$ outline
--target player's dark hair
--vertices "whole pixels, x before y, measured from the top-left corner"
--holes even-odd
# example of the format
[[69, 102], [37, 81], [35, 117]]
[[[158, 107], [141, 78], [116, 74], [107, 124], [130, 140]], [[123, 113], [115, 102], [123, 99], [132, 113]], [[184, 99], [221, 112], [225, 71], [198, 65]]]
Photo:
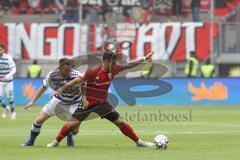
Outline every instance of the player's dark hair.
[[72, 65], [72, 60], [68, 58], [61, 58], [59, 61], [59, 67], [62, 67], [64, 65]]
[[117, 56], [114, 52], [110, 51], [108, 51], [104, 53], [103, 56], [103, 60], [110, 60], [118, 58], [117, 57]]
[[6, 47], [2, 44], [0, 44], [0, 48], [6, 49], [4, 48]]

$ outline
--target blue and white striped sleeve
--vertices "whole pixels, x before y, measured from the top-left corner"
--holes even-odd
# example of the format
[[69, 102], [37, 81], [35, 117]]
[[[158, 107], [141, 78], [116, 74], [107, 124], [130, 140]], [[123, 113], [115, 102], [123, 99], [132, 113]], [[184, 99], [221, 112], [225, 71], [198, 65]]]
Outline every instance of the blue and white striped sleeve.
[[49, 87], [50, 75], [50, 73], [48, 73], [48, 74], [43, 80], [43, 86], [47, 88]]

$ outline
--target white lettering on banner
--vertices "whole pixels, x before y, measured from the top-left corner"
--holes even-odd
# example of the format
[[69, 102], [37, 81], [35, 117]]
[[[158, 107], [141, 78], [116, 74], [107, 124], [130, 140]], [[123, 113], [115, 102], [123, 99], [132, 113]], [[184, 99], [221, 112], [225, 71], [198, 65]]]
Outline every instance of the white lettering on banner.
[[[69, 40], [69, 38], [72, 38], [74, 43], [72, 44], [67, 43], [69, 44], [67, 45], [71, 45], [73, 46], [73, 50], [71, 56], [71, 57], [74, 56], [78, 56], [79, 54], [79, 44], [80, 40], [79, 42], [80, 36], [80, 28], [79, 30], [80, 26], [77, 24], [64, 24], [60, 26], [58, 32], [58, 56], [62, 57], [65, 56], [64, 53], [64, 49], [65, 45], [64, 42]], [[73, 32], [73, 37], [68, 37], [67, 39], [66, 34], [65, 32], [67, 28], [68, 30], [69, 28], [71, 29], [72, 27], [74, 34]]]
[[3, 25], [6, 26], [8, 30], [8, 36], [9, 34], [8, 39], [8, 54], [12, 57], [17, 58], [21, 58], [21, 54], [19, 51], [18, 54], [14, 51], [16, 51], [15, 47], [16, 49], [15, 42], [15, 36], [12, 36], [16, 34], [15, 33], [16, 29], [15, 31], [16, 24], [14, 23], [7, 23]]
[[88, 25], [85, 24], [81, 26], [80, 29], [80, 52], [82, 55], [86, 55], [87, 54], [87, 50], [88, 46], [87, 48], [88, 44], [88, 27], [89, 29]]
[[[159, 45], [158, 40], [158, 36], [155, 35], [159, 35], [160, 23], [152, 23], [147, 25], [142, 25], [139, 29], [138, 42], [137, 49], [137, 53], [139, 57], [143, 57], [144, 56], [145, 46], [146, 43], [151, 43], [152, 49], [152, 50], [156, 51], [159, 47], [158, 47]], [[151, 35], [147, 35], [148, 31], [149, 32], [152, 31], [152, 33]], [[157, 57], [152, 57], [155, 58]]]
[[[35, 59], [55, 59], [64, 56], [68, 56], [70, 57], [95, 53], [105, 42], [109, 38], [104, 25], [97, 25], [93, 26], [74, 24], [66, 24], [60, 25], [56, 23], [30, 24], [19, 24], [7, 23], [5, 24], [0, 24], [0, 26], [3, 31], [0, 37], [0, 42], [4, 42], [8, 47], [7, 50], [14, 58]], [[183, 60], [188, 56], [191, 51], [197, 51], [197, 55], [202, 59], [206, 58], [209, 53], [210, 39], [209, 35], [210, 31], [210, 24], [205, 24], [201, 22], [195, 23], [193, 22], [181, 23], [175, 22], [177, 23], [151, 23], [140, 26], [136, 24], [116, 24], [115, 30], [116, 37], [114, 36], [111, 44], [109, 47], [117, 48], [121, 52], [132, 59], [144, 56], [149, 50], [154, 50], [155, 52], [153, 59], [159, 59], [163, 60], [172, 59], [177, 61], [179, 60]], [[218, 33], [216, 26], [215, 35]], [[131, 43], [132, 41], [132, 45], [128, 45]]]
[[[161, 25], [159, 40], [158, 41], [160, 42], [160, 46], [155, 50], [158, 52], [159, 52], [159, 57], [156, 57], [156, 58], [165, 60], [169, 59], [169, 57], [174, 51], [176, 47], [181, 36], [181, 24], [179, 23], [165, 23]], [[170, 36], [169, 43], [166, 38], [167, 36], [167, 30], [168, 28], [173, 30], [172, 31]], [[167, 46], [167, 42], [168, 44]]]
[[187, 23], [183, 23], [183, 25], [181, 26], [186, 27], [186, 42], [188, 43], [185, 43], [186, 47], [185, 45], [186, 51], [186, 57], [189, 57], [191, 51], [196, 51], [196, 29], [204, 26], [202, 22], [195, 23], [193, 22], [185, 22]]
[[95, 47], [98, 48], [102, 47], [104, 42], [104, 38], [105, 40], [106, 38], [103, 33], [104, 27], [103, 25], [100, 25], [96, 26], [96, 31], [95, 36], [96, 40], [95, 43]]
[[[44, 24], [39, 24], [38, 29], [38, 36], [37, 41], [38, 39], [36, 46], [37, 44], [37, 53], [36, 57], [39, 59], [43, 59], [48, 58], [52, 59], [56, 57], [57, 57], [57, 39], [55, 38], [46, 38], [45, 35], [45, 31], [48, 29], [52, 28], [56, 28], [60, 25], [52, 23], [46, 23], [48, 24], [42, 23]], [[51, 54], [49, 55], [45, 55], [44, 52], [44, 47], [47, 42], [50, 46], [50, 52]], [[30, 52], [29, 54], [31, 54]]]
[[[173, 53], [177, 46], [182, 33], [181, 28], [181, 23], [165, 23], [161, 24], [153, 23], [154, 24], [144, 25], [139, 28], [139, 33], [137, 51], [139, 57], [144, 56], [144, 47], [146, 43], [150, 43], [152, 47], [152, 51], [153, 50], [158, 54], [154, 54], [153, 59], [158, 59], [167, 60]], [[183, 23], [182, 26], [186, 28], [186, 41], [185, 45], [187, 56], [191, 51], [195, 51], [196, 49], [195, 45], [196, 41], [196, 37], [195, 32], [198, 27], [203, 27], [203, 23], [202, 22], [196, 23], [191, 22], [193, 23]], [[169, 42], [167, 42], [166, 33], [167, 35], [167, 31], [168, 27], [172, 29], [171, 34], [169, 38]], [[152, 34], [150, 35], [145, 34], [150, 31], [151, 30], [152, 30]], [[158, 35], [160, 36], [155, 36]]]
[[30, 59], [34, 59], [36, 56], [36, 49], [37, 33], [38, 33], [37, 30], [38, 24], [34, 23], [30, 24], [30, 30], [28, 34], [26, 30], [26, 29], [23, 23], [21, 23], [16, 26], [15, 42], [16, 44], [16, 54], [21, 55], [21, 53], [23, 49], [22, 47], [24, 46], [27, 52], [32, 54], [28, 54]]
[[[136, 24], [122, 23], [120, 23], [115, 26], [117, 26], [116, 35], [117, 38], [116, 39], [118, 43], [120, 43], [124, 41], [133, 42], [134, 42], [137, 34], [136, 29], [137, 28], [140, 26]], [[131, 48], [127, 48], [129, 49], [124, 49], [123, 48], [122, 53], [128, 57], [132, 56], [131, 55]], [[127, 45], [126, 42], [125, 44]], [[123, 47], [125, 47], [124, 45]]]

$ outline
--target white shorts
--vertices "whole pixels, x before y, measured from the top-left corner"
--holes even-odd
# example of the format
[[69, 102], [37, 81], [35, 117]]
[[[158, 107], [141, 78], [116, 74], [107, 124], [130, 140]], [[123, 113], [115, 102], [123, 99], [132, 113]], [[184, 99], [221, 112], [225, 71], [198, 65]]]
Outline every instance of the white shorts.
[[54, 97], [43, 107], [42, 112], [48, 113], [47, 114], [50, 116], [56, 116], [61, 119], [65, 121], [70, 119], [72, 115], [77, 108], [79, 104], [79, 102], [74, 104], [65, 104], [60, 100], [55, 97]]
[[0, 99], [1, 97], [1, 100], [4, 95], [4, 93], [5, 93], [8, 99], [8, 100], [12, 101], [14, 96], [13, 95], [13, 81], [9, 82], [0, 82]]

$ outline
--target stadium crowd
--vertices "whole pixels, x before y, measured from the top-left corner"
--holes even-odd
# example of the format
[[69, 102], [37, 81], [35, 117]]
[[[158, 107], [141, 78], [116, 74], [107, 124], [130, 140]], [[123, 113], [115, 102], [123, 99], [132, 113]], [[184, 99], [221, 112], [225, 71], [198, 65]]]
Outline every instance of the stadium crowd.
[[[141, 21], [145, 21], [149, 19], [151, 15], [160, 15], [162, 9], [167, 6], [171, 8], [170, 10], [166, 12], [167, 16], [173, 17], [176, 16], [185, 16], [186, 14], [182, 9], [185, 2], [184, 0], [170, 0], [172, 1], [164, 0], [140, 0], [140, 5], [136, 11], [135, 8], [137, 7], [129, 6], [122, 6], [120, 10], [114, 7], [110, 7], [103, 1], [101, 5], [97, 4], [93, 5], [82, 5], [82, 10], [81, 14], [79, 14], [79, 6], [82, 1], [76, 0], [15, 0], [0, 0], [0, 10], [10, 11], [10, 14], [16, 15], [21, 14], [58, 14], [59, 16], [58, 22], [79, 23], [79, 15], [80, 15], [82, 20], [88, 19], [88, 22], [93, 23], [98, 23], [101, 19], [104, 23], [109, 18], [108, 14], [118, 15], [120, 14], [126, 22], [133, 22], [137, 18]], [[216, 12], [219, 14], [222, 14], [234, 8], [235, 4], [240, 2], [239, 0], [215, 0], [215, 5], [216, 9], [225, 9], [225, 11], [221, 10]], [[191, 7], [192, 17], [193, 21], [200, 21], [199, 13], [201, 12], [201, 0], [191, 0]]]

